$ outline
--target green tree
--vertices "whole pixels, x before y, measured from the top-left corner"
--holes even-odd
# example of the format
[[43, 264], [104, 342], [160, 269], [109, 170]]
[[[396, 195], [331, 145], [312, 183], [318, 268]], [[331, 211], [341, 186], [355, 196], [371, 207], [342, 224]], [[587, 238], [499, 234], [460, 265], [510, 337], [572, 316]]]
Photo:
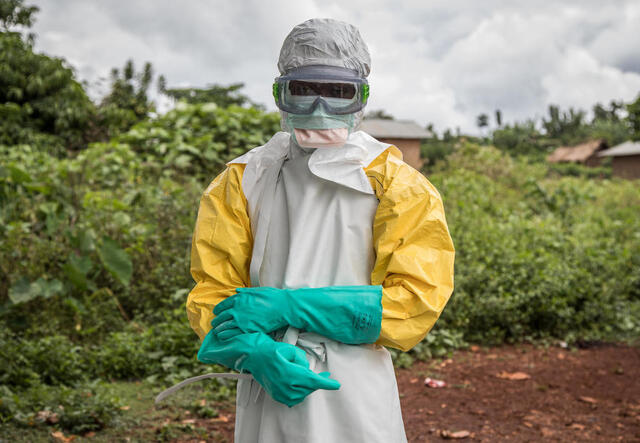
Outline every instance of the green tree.
[[612, 100], [608, 107], [596, 102], [592, 109], [593, 113], [593, 118], [587, 128], [588, 138], [593, 139], [598, 139], [603, 138], [612, 146], [619, 144], [632, 137], [632, 132], [628, 121], [620, 115], [620, 111], [624, 108], [624, 102]]
[[443, 140], [446, 142], [452, 142], [455, 138], [455, 137], [452, 133], [451, 129], [447, 128], [444, 132], [443, 135]]
[[166, 88], [166, 82], [165, 78], [161, 76], [159, 80], [159, 91], [176, 100], [182, 100], [192, 104], [201, 103], [215, 103], [219, 106], [225, 108], [233, 105], [238, 106], [243, 106], [248, 105], [254, 107], [263, 108], [252, 102], [249, 97], [239, 92], [244, 87], [244, 83], [235, 83], [228, 86], [223, 86], [215, 84], [202, 88]]
[[133, 60], [129, 59], [121, 71], [117, 68], [113, 68], [111, 72], [111, 84], [109, 93], [101, 100], [101, 106], [106, 106], [113, 105], [120, 109], [131, 111], [132, 118], [138, 121], [146, 118], [149, 113], [154, 110], [154, 106], [153, 102], [149, 100], [148, 93], [149, 88], [153, 79], [153, 69], [150, 62], [145, 63], [142, 71], [136, 74]]
[[492, 135], [494, 146], [514, 156], [527, 155], [540, 156], [547, 153], [549, 149], [553, 146], [547, 137], [546, 140], [536, 128], [535, 122], [532, 119], [521, 123], [516, 122], [512, 125], [508, 124], [494, 131]]
[[15, 26], [23, 26], [28, 28], [32, 26], [35, 19], [34, 15], [40, 9], [36, 6], [23, 6], [24, 0], [0, 0], [0, 24], [2, 32], [10, 32], [11, 28]]
[[634, 140], [640, 140], [640, 93], [634, 102], [628, 104], [626, 107], [628, 115], [628, 121], [630, 126], [631, 132], [631, 138]]
[[[100, 102], [94, 127], [93, 139], [105, 141], [112, 137], [127, 131], [135, 124], [146, 119], [150, 113], [155, 111], [155, 104], [149, 97], [149, 91], [153, 82], [153, 68], [150, 62], [145, 63], [141, 72], [136, 72], [133, 60], [129, 59], [121, 70], [114, 67], [111, 72], [110, 89]], [[157, 81], [159, 91], [164, 86], [164, 77], [160, 76]]]
[[481, 129], [487, 127], [488, 125], [488, 115], [483, 113], [483, 114], [478, 115], [476, 121], [477, 126]]
[[605, 107], [601, 104], [600, 103], [596, 103], [592, 108], [594, 116], [592, 121], [594, 122], [600, 120], [608, 120], [609, 116], [608, 112]]
[[32, 143], [52, 151], [60, 152], [65, 148], [78, 148], [85, 143], [86, 132], [94, 107], [80, 83], [75, 80], [73, 71], [65, 65], [64, 60], [35, 53], [33, 49], [33, 35], [26, 36], [9, 30], [12, 26], [23, 26], [27, 28], [33, 24], [36, 7], [24, 6], [22, 1], [12, 0], [1, 0], [0, 5], [0, 21], [3, 27], [0, 36], [0, 144]]
[[593, 114], [592, 124], [598, 121], [602, 121], [617, 122], [621, 120], [621, 116], [617, 113], [624, 108], [624, 104], [618, 101], [612, 100], [608, 108], [597, 102], [592, 108]]
[[585, 119], [586, 113], [582, 110], [575, 110], [571, 108], [567, 111], [561, 111], [557, 105], [549, 105], [548, 111], [549, 115], [547, 119], [543, 118], [542, 123], [547, 135], [550, 137], [559, 139], [566, 143], [576, 142], [585, 137]]

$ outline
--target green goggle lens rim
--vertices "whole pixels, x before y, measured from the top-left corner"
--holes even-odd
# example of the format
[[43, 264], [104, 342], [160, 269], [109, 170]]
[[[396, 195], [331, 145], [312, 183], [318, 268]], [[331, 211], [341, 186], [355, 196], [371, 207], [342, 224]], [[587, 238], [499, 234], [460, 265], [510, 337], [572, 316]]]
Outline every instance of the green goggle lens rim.
[[369, 96], [370, 90], [369, 85], [367, 84], [362, 84], [361, 87], [362, 88], [361, 93], [361, 100], [363, 104], [366, 104]]

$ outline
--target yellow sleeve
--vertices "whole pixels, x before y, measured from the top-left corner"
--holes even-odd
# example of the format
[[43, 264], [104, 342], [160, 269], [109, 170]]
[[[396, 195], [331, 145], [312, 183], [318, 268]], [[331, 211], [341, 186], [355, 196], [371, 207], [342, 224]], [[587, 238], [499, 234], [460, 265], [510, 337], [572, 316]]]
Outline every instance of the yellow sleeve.
[[454, 247], [447, 227], [442, 200], [437, 190], [423, 175], [403, 162], [398, 148], [390, 147], [365, 169], [379, 200], [379, 204], [373, 224], [373, 237], [376, 259], [370, 283], [383, 286], [383, 316], [380, 337], [376, 343], [406, 351], [410, 349], [422, 340], [434, 325], [453, 291], [454, 259]]
[[212, 181], [201, 197], [196, 224], [192, 238], [191, 259], [191, 274], [196, 284], [189, 294], [186, 305], [187, 314], [191, 326], [202, 340], [211, 328], [210, 323], [214, 316], [212, 311], [215, 305], [227, 297], [234, 294], [237, 287], [250, 287], [249, 269], [253, 242], [247, 207], [247, 202], [241, 187], [244, 165], [232, 164]]

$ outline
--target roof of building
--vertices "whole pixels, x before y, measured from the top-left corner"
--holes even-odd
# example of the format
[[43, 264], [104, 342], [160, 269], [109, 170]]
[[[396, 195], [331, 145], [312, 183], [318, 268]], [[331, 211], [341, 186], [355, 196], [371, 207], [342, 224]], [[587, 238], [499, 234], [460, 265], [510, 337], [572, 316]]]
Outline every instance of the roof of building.
[[368, 119], [364, 119], [360, 125], [360, 129], [376, 138], [420, 139], [433, 137], [433, 133], [421, 127], [415, 122], [411, 120]]
[[604, 139], [597, 140], [593, 140], [574, 146], [565, 146], [559, 147], [555, 150], [547, 157], [547, 161], [554, 163], [559, 162], [583, 162], [591, 157], [597, 152], [605, 149], [608, 147]]
[[640, 142], [627, 141], [623, 143], [609, 149], [601, 151], [598, 156], [602, 157], [606, 157], [608, 156], [612, 157], [621, 156], [640, 155]]

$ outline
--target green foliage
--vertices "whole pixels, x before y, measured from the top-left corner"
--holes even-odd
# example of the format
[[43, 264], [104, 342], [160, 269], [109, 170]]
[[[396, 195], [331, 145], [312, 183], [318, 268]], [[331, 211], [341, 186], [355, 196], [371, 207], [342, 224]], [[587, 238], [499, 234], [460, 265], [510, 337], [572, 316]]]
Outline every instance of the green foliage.
[[0, 367], [0, 423], [10, 421], [20, 424], [32, 426], [42, 424], [48, 418], [50, 423], [74, 432], [86, 432], [103, 428], [120, 412], [118, 401], [110, 396], [108, 390], [96, 383], [87, 383], [90, 366], [82, 348], [72, 343], [67, 337], [59, 336], [44, 337], [34, 340], [28, 340], [10, 335], [4, 328], [0, 333], [0, 358], [4, 363]]
[[466, 145], [450, 156], [446, 168], [430, 177], [445, 197], [447, 215], [456, 248], [456, 290], [436, 328], [463, 332], [465, 341], [494, 343], [555, 337], [570, 341], [580, 337], [599, 339], [639, 335], [640, 331], [638, 289], [640, 285], [640, 275], [634, 271], [640, 263], [640, 198], [633, 182], [602, 180], [598, 182], [576, 177], [548, 178], [549, 172], [544, 165], [529, 165], [523, 160], [514, 161], [493, 148]]
[[631, 103], [626, 106], [628, 114], [628, 119], [632, 134], [631, 137], [634, 140], [640, 140], [640, 95], [639, 93], [634, 102]]
[[32, 27], [34, 20], [34, 14], [40, 9], [35, 6], [24, 6], [24, 0], [0, 0], [0, 23], [2, 27], [2, 32], [9, 32], [11, 28], [17, 25], [27, 27]]
[[39, 426], [54, 425], [72, 433], [80, 434], [100, 430], [109, 425], [117, 417], [121, 414], [121, 405], [117, 397], [114, 397], [107, 384], [88, 383], [72, 388], [61, 386], [54, 386], [39, 385], [17, 392], [13, 391], [11, 387], [4, 385], [0, 385], [0, 423], [9, 421], [24, 426]]
[[527, 155], [541, 158], [548, 154], [551, 150], [557, 146], [557, 142], [547, 139], [537, 130], [533, 121], [529, 121], [522, 123], [515, 123], [512, 125], [507, 125], [494, 131], [492, 135], [494, 146], [508, 153], [513, 156]]
[[61, 336], [44, 337], [29, 341], [13, 336], [4, 335], [0, 342], [0, 352], [6, 363], [0, 371], [0, 380], [5, 384], [16, 387], [38, 386], [39, 384], [72, 386], [86, 379], [86, 365], [82, 355], [82, 350], [71, 342], [67, 337]]
[[63, 289], [62, 281], [61, 283], [58, 279], [46, 280], [41, 277], [33, 282], [29, 282], [27, 278], [22, 277], [9, 289], [9, 298], [13, 304], [18, 304], [27, 302], [39, 297], [48, 298], [62, 293]]
[[174, 109], [156, 119], [140, 123], [124, 134], [116, 138], [116, 141], [128, 145], [151, 168], [155, 168], [158, 174], [174, 176], [176, 172], [182, 174], [211, 177], [223, 167], [225, 163], [247, 151], [266, 142], [280, 127], [279, 113], [265, 113], [255, 108], [244, 108], [233, 105], [226, 108], [221, 108], [213, 103], [199, 104], [188, 104], [181, 101]]
[[423, 140], [421, 144], [421, 156], [425, 161], [425, 165], [430, 168], [437, 163], [445, 160], [446, 157], [454, 151], [454, 144], [450, 141], [439, 139], [437, 136], [432, 138]]
[[180, 310], [173, 316], [165, 316], [165, 322], [143, 326], [135, 323], [130, 325], [124, 331], [111, 333], [95, 352], [96, 368], [96, 376], [118, 379], [146, 379], [153, 382], [173, 383], [197, 374], [201, 373], [210, 368], [197, 362], [195, 358], [199, 344], [197, 339], [188, 325], [181, 321], [184, 311]]
[[549, 172], [561, 176], [571, 176], [595, 179], [600, 178], [612, 178], [611, 164], [611, 160], [609, 157], [606, 162], [604, 162], [602, 166], [596, 167], [588, 167], [580, 164], [567, 162], [565, 163], [553, 163], [549, 164]]
[[[197, 203], [203, 189], [229, 160], [266, 141], [279, 126], [278, 115], [234, 106], [224, 109], [211, 104], [180, 104], [175, 110], [155, 120], [144, 121], [110, 143], [94, 143], [70, 158], [60, 158], [28, 144], [0, 146], [0, 276], [0, 359], [9, 363], [0, 367], [1, 420], [27, 424], [34, 423], [36, 412], [64, 406], [64, 414], [58, 413], [57, 426], [77, 432], [106, 425], [117, 408], [108, 395], [82, 396], [86, 386], [95, 380], [143, 379], [163, 386], [212, 369], [195, 361], [199, 341], [184, 318], [184, 301], [192, 281], [188, 272], [189, 249]], [[232, 382], [213, 382], [219, 399], [226, 399], [235, 392]]]
[[612, 101], [608, 107], [598, 104], [593, 106], [593, 119], [587, 123], [585, 112], [572, 109], [568, 111], [562, 111], [556, 106], [549, 106], [549, 116], [542, 119], [542, 132], [537, 129], [535, 121], [531, 120], [521, 123], [509, 124], [492, 132], [492, 141], [494, 146], [512, 155], [518, 156], [525, 155], [536, 158], [542, 161], [552, 150], [561, 145], [570, 146], [590, 140], [605, 139], [610, 146], [614, 146], [627, 140], [632, 137], [631, 113], [628, 120], [620, 116], [620, 110], [624, 107], [622, 103]]
[[[0, 146], [0, 223], [0, 273], [6, 277], [0, 281], [0, 304], [5, 300], [4, 310], [14, 328], [24, 328], [35, 322], [37, 315], [32, 308], [43, 300], [62, 309], [49, 323], [51, 330], [68, 327], [82, 334], [88, 333], [92, 308], [97, 303], [125, 319], [131, 318], [138, 312], [155, 312], [172, 304], [168, 295], [191, 284], [188, 272], [188, 251], [197, 202], [203, 189], [228, 161], [253, 147], [264, 143], [277, 128], [279, 121], [277, 115], [239, 107], [220, 108], [212, 104], [196, 105], [180, 104], [178, 108], [159, 118], [139, 124], [113, 142], [92, 144], [73, 158], [60, 159], [27, 145]], [[110, 323], [118, 324], [109, 313]]]
[[103, 97], [98, 110], [97, 122], [107, 133], [108, 137], [127, 130], [136, 123], [146, 118], [155, 109], [153, 103], [148, 96], [148, 91], [153, 79], [153, 69], [151, 63], [146, 62], [141, 72], [136, 73], [133, 60], [129, 59], [121, 71], [117, 68], [113, 68], [111, 72], [111, 82], [109, 92]]
[[478, 115], [476, 119], [476, 125], [481, 129], [488, 126], [489, 124], [489, 119], [488, 115], [483, 113], [483, 114]]
[[542, 125], [548, 137], [561, 139], [564, 143], [568, 143], [570, 139], [580, 136], [583, 129], [586, 113], [581, 110], [575, 110], [571, 108], [567, 111], [561, 111], [559, 107], [555, 105], [549, 105], [548, 112], [548, 118], [542, 118]]
[[[132, 276], [133, 266], [129, 255], [112, 239], [108, 237], [104, 237], [101, 245], [97, 249], [98, 255], [105, 268], [110, 272], [112, 276], [124, 286], [128, 286]], [[71, 256], [69, 264], [73, 270], [75, 275], [81, 276], [85, 276], [91, 266], [90, 260], [85, 257], [84, 261], [76, 256]]]
[[394, 349], [390, 349], [393, 361], [395, 366], [402, 368], [410, 367], [416, 359], [423, 361], [445, 356], [452, 352], [452, 350], [466, 347], [468, 344], [464, 338], [464, 332], [461, 330], [451, 330], [439, 325], [409, 352], [401, 352]]
[[632, 136], [628, 122], [624, 120], [603, 120], [599, 119], [593, 121], [589, 127], [587, 132], [588, 134], [587, 138], [592, 140], [597, 139], [605, 139], [609, 146], [613, 147], [630, 139]]
[[[127, 379], [145, 379], [159, 387], [175, 383], [183, 379], [209, 371], [221, 371], [225, 368], [200, 364], [194, 359], [198, 348], [198, 340], [183, 319], [184, 309], [165, 315], [166, 322], [155, 325], [142, 325], [131, 322], [123, 331], [111, 333], [103, 342], [79, 346], [64, 336], [58, 335], [29, 340], [8, 334], [4, 328], [0, 334], [0, 357], [4, 363], [0, 368], [0, 423], [8, 421], [29, 426], [46, 424], [38, 421], [38, 417], [50, 418], [55, 412], [55, 421], [49, 423], [77, 433], [101, 429], [120, 413], [120, 401], [96, 380]], [[209, 385], [216, 390], [211, 399], [226, 400], [236, 393], [233, 384], [226, 380], [213, 381]], [[203, 407], [198, 413], [204, 415], [215, 415], [216, 411]]]
[[0, 40], [0, 144], [11, 144], [28, 143], [59, 155], [63, 152], [65, 147], [78, 148], [84, 143], [86, 131], [93, 112], [93, 105], [82, 87], [74, 78], [73, 71], [64, 65], [63, 60], [35, 53], [30, 43], [17, 33], [1, 32]]
[[215, 85], [211, 85], [205, 88], [160, 88], [163, 93], [172, 98], [178, 101], [183, 101], [191, 104], [212, 103], [224, 108], [231, 106], [243, 106], [250, 105], [251, 107], [260, 108], [245, 95], [239, 92], [245, 85], [242, 83], [235, 83], [228, 86]]

